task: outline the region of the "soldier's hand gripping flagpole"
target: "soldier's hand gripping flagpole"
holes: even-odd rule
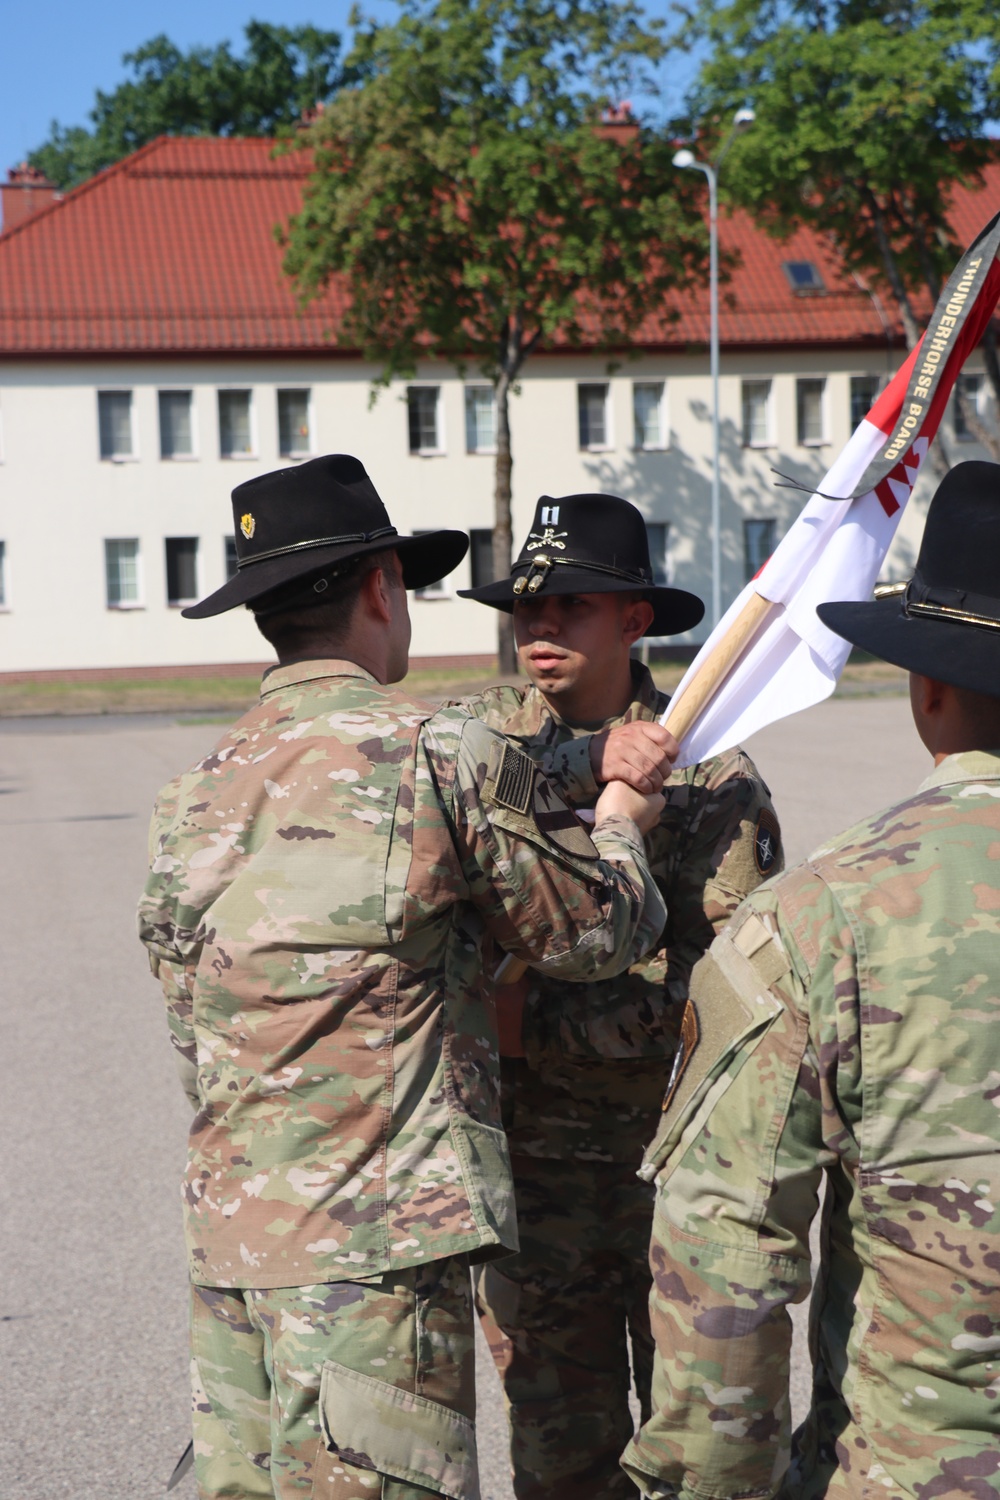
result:
[[[675,767],[682,768],[728,749],[768,724],[821,701],[833,691],[850,651],[849,644],[826,629],[815,612],[819,603],[868,599],[956,380],[970,352],[978,344],[1000,297],[1000,213],[988,223],[958,263],[940,297],[922,339],[873,406],[760,573],[741,593],[699,652],[679,686],[662,721],[682,745]]]
[[[821,625],[815,607],[829,600],[860,600],[869,597],[959,373],[972,349],[978,344],[1000,297],[1000,213],[988,223],[962,257],[941,294],[925,334],[857,429],[767,563],[738,597],[693,660],[661,721],[681,744],[676,770],[727,750],[769,724],[819,702],[833,692],[851,647]],[[527,967],[508,955],[494,973],[497,986],[516,984]]]

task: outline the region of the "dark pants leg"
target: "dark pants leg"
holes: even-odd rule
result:
[[[508,1401],[515,1494],[521,1500],[616,1500],[637,1494],[617,1462],[634,1429],[628,1401],[630,1382],[629,1341],[642,1413],[648,1412],[653,1347],[647,1305],[650,1282],[647,1257],[653,1202],[652,1188],[636,1179],[631,1165],[513,1158],[521,1250],[517,1255],[485,1266],[477,1281],[477,1306]]]

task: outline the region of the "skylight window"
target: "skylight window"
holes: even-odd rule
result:
[[[792,290],[797,293],[824,292],[825,288],[823,280],[814,263],[807,261],[789,261],[783,263],[783,268],[787,277]]]

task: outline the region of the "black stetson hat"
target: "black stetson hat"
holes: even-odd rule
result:
[[[334,565],[366,554],[391,548],[399,555],[406,588],[422,588],[446,576],[464,558],[469,540],[463,532],[442,530],[400,538],[360,460],[349,455],[333,454],[256,477],[234,488],[232,495],[238,573],[211,596],[181,611],[187,618],[205,618],[254,601],[291,582],[320,576]]]
[[[698,624],[704,615],[704,603],[690,592],[654,584],[645,521],[637,508],[621,497],[597,493],[558,497],[542,496],[537,503],[533,526],[508,578],[470,589],[458,591],[459,595],[510,613],[517,598],[529,599],[543,592],[548,595],[642,591],[653,606],[654,616],[646,634],[663,635],[683,632]]]
[[[819,606],[817,613],[827,627],[859,648],[909,671],[993,697],[1000,697],[1000,464],[970,460],[956,466],[944,477],[931,502],[914,574],[910,582],[876,589],[875,602],[831,602]]]

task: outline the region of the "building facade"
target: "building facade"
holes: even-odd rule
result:
[[[471,556],[447,581],[413,598],[415,658],[490,657],[495,647],[495,616],[454,592],[489,576],[493,475],[493,391],[485,380],[432,362],[370,399],[377,370],[331,339],[344,302],[337,286],[302,315],[282,274],[273,228],[295,210],[305,170],[295,157],[272,160],[269,142],[163,139],[0,234],[0,674],[198,668],[259,662],[268,652],[245,610],[200,623],[181,618],[182,605],[218,587],[234,565],[228,492],[245,478],[325,452],[350,451],[362,458],[401,532],[456,526],[472,533]],[[808,486],[818,481],[903,355],[900,338],[878,301],[841,272],[824,243],[803,231],[780,245],[738,215],[722,223],[722,247],[735,256],[721,318],[722,590],[724,606],[759,567],[800,509],[806,495],[775,486],[775,469]],[[646,516],[659,577],[710,596],[711,393],[706,292],[667,308],[613,367],[599,352],[545,352],[530,360],[511,405],[515,536],[525,532],[538,495],[607,489],[631,499]],[[1000,171],[957,203],[955,235],[967,241],[998,207]],[[887,564],[887,575],[903,575],[917,552],[929,482],[924,475]],[[950,460],[982,454],[956,414],[943,433]],[[986,411],[985,382],[974,358],[964,379]]]

